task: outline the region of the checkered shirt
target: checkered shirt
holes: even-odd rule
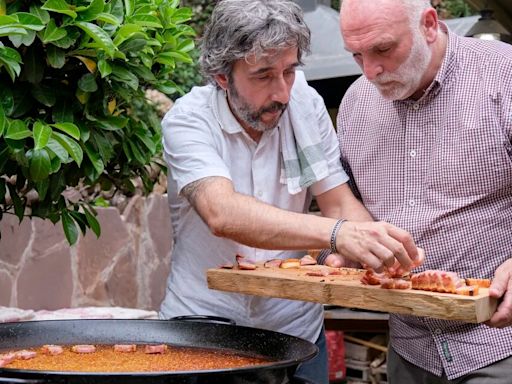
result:
[[[507,44],[460,37],[448,31],[445,25],[441,24],[442,30],[449,35],[445,59],[432,84],[420,100],[389,101],[382,98],[375,87],[363,77],[359,78],[347,92],[341,104],[337,123],[343,163],[351,178],[353,188],[376,219],[386,221],[408,230],[426,253],[425,264],[417,270],[436,269],[458,272],[461,277],[492,278],[496,268],[512,255],[512,46]],[[439,376],[444,372],[450,380],[512,355],[512,327],[497,329],[484,325],[409,316],[390,315],[390,336],[393,347],[403,358]]]

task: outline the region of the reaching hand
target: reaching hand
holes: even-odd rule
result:
[[[385,267],[393,269],[397,267],[397,261],[403,269],[407,271],[422,263],[424,255],[422,251],[417,248],[411,235],[406,231],[385,222],[344,222],[339,230],[336,242],[338,253],[343,257],[367,266],[377,272],[382,272]]]

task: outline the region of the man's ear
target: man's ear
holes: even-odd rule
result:
[[[422,16],[422,28],[428,43],[432,43],[436,40],[438,33],[438,17],[436,12],[434,8],[430,8],[425,10]]]
[[[227,75],[223,74],[218,74],[214,76],[214,78],[217,83],[223,90],[227,90],[228,86],[228,79]]]

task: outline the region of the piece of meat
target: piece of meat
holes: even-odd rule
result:
[[[96,351],[96,347],[93,345],[75,345],[71,347],[71,351],[77,353],[93,353]]]
[[[407,280],[400,278],[383,278],[381,281],[381,288],[388,289],[410,289],[411,287],[411,282]]]
[[[16,354],[11,352],[12,353],[0,354],[0,367],[3,367],[9,364],[16,359]]]
[[[489,288],[491,284],[491,280],[489,279],[470,278],[466,278],[465,281],[468,286],[476,286],[482,288]]]
[[[124,352],[122,353],[129,352],[135,352],[137,347],[136,346],[135,344],[115,344],[113,348],[115,352]]]
[[[295,258],[289,258],[284,260],[283,260],[280,265],[280,268],[286,269],[299,268],[300,268],[301,264],[300,265],[300,260]]]
[[[475,285],[468,285],[464,286],[457,288],[455,293],[460,295],[473,296],[477,296],[479,292],[479,286]]]
[[[250,260],[246,259],[244,256],[236,254],[236,259],[238,266],[238,268],[244,270],[252,270],[256,269],[256,264]]]
[[[389,277],[384,273],[377,273],[370,269],[369,268],[361,278],[360,280],[363,284],[368,285],[380,285],[382,280],[383,279]]]
[[[316,265],[317,263],[317,262],[313,257],[309,255],[304,255],[300,260],[300,264],[301,266],[308,265]]]
[[[280,259],[271,259],[264,262],[264,267],[267,268],[271,268],[275,267],[276,268],[280,267],[282,260]]]
[[[439,292],[444,293],[456,293],[457,288],[465,286],[465,281],[459,277],[457,273],[438,270],[429,270],[414,274],[411,277],[412,288],[415,289]]]
[[[165,353],[165,352],[167,349],[167,345],[163,344],[158,344],[160,345],[145,345],[144,349],[144,353],[149,354],[160,354]]]
[[[17,351],[14,353],[16,359],[27,360],[34,358],[38,354],[34,351],[24,350],[19,350],[21,351]]]
[[[324,277],[329,275],[330,273],[330,271],[328,267],[322,267],[317,269],[308,271],[305,275],[307,276],[311,276]]]
[[[58,355],[62,353],[64,351],[62,346],[58,345],[44,345],[41,347],[41,351],[43,354],[50,355]]]

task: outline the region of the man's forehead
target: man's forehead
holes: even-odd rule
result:
[[[299,61],[297,55],[297,48],[289,48],[280,50],[274,49],[265,51],[259,54],[250,54],[244,59],[240,59],[249,67],[251,72],[259,72],[272,69],[291,66],[290,67],[298,65]]]
[[[389,24],[401,22],[409,20],[404,6],[395,0],[344,0],[341,10],[341,25],[343,30],[356,30],[374,24]]]

